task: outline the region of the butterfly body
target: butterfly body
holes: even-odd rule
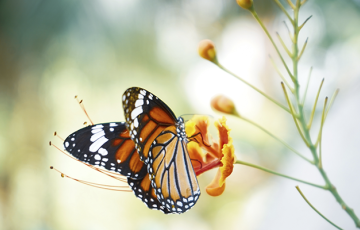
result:
[[[190,209],[196,202],[200,195],[200,190],[187,148],[188,139],[186,135],[184,121],[181,117],[177,118],[169,107],[157,97],[144,89],[134,87],[126,90],[122,98],[126,122],[116,122],[93,125],[79,130],[68,136],[64,142],[65,149],[72,155],[83,162],[102,167],[110,171],[116,172],[127,177],[129,186],[134,192],[135,196],[142,200],[149,208],[159,210],[165,213],[182,213]]]

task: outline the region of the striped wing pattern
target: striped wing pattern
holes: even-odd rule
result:
[[[150,176],[151,185],[157,198],[161,205],[165,207],[165,213],[182,213],[190,209],[196,202],[201,193],[198,184],[186,146],[187,142],[184,125],[182,118],[177,119],[168,106],[154,95],[144,89],[135,87],[126,90],[123,96],[123,106],[128,130],[142,161],[147,165],[147,169]]]
[[[177,136],[176,130],[175,126],[171,126],[166,129],[156,138],[151,147],[151,151],[149,153],[150,162],[147,166],[151,177],[151,182],[152,186],[155,190],[155,194],[162,205],[172,212],[183,213],[192,207],[198,199],[200,194],[200,191],[195,173],[192,166],[186,147],[186,142],[181,136]]]
[[[169,107],[157,97],[144,89],[134,87],[126,90],[123,96],[123,106],[125,114],[126,122],[116,122],[97,124],[83,128],[69,135],[64,142],[65,150],[79,160],[92,165],[99,166],[127,177],[128,183],[136,196],[151,209],[159,210],[165,213],[182,213],[190,209],[196,202],[200,195],[200,191],[196,176],[187,150],[187,139],[184,126],[184,122],[182,118],[177,119]]]
[[[110,171],[113,171],[134,179],[142,179],[147,173],[146,166],[140,159],[133,142],[130,138],[124,122],[114,122],[110,123],[104,123],[85,127],[71,134],[65,139],[64,146],[66,151],[79,160],[89,164],[102,167]]]
[[[140,155],[140,159],[147,163],[148,159],[148,154],[152,141],[167,127],[175,124],[177,120],[175,116],[165,103],[164,103],[153,94],[141,88],[134,87],[126,90],[123,96],[123,106],[127,127],[130,132],[130,138],[134,141],[137,150]]]

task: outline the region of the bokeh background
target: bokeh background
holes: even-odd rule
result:
[[[302,143],[288,114],[246,86],[197,55],[197,43],[204,38],[212,39],[217,47],[219,60],[228,68],[284,104],[280,81],[267,55],[275,56],[275,62],[280,65],[273,48],[251,15],[231,0],[159,0],[155,1],[133,0],[46,0],[1,0],[0,5],[0,229],[19,230],[82,229],[86,230],[113,229],[332,229],[331,225],[318,216],[303,200],[294,187],[298,184],[309,200],[328,218],[345,229],[355,229],[352,221],[328,192],[269,174],[244,166],[236,165],[233,174],[228,178],[224,194],[218,197],[209,197],[204,189],[214,176],[214,172],[209,172],[199,177],[202,197],[193,209],[183,215],[167,215],[148,209],[131,193],[116,192],[94,188],[62,177],[49,169],[50,164],[72,177],[100,183],[118,184],[112,180],[67,157],[47,144],[50,140],[59,147],[63,143],[52,135],[56,130],[63,138],[81,127],[86,118],[74,99],[74,95],[79,95],[95,123],[124,120],[121,102],[122,93],[129,87],[140,86],[154,93],[169,105],[178,116],[182,114],[207,114],[215,120],[223,115],[210,110],[210,99],[216,95],[224,94],[233,99],[240,113],[253,120],[283,139],[306,156],[311,156]],[[360,0],[309,0],[300,13],[301,21],[314,15],[300,35],[300,45],[309,37],[309,44],[301,62],[300,71],[301,83],[305,84],[310,65],[314,67],[306,102],[309,114],[321,79],[326,78],[318,108],[319,115],[325,96],[330,96],[339,87],[340,92],[327,118],[323,136],[323,165],[345,201],[360,215],[360,22]],[[315,169],[266,134],[245,122],[229,117],[227,122],[232,129],[237,158],[322,185],[323,180]],[[290,44],[283,21],[286,19],[273,2],[266,0],[254,0],[258,13],[273,35],[278,31],[286,42]],[[313,135],[319,126],[317,115]]]

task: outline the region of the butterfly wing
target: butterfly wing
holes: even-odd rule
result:
[[[151,183],[159,202],[171,212],[182,213],[190,209],[197,201],[200,195],[200,190],[195,173],[193,169],[189,155],[186,146],[186,140],[182,139],[182,137],[177,135],[177,131],[175,126],[171,126],[163,130],[163,131],[154,141],[150,148],[148,170],[151,176]]]
[[[144,178],[139,180],[135,180],[130,178],[127,179],[129,184],[131,188],[134,192],[135,196],[142,200],[142,202],[146,204],[148,208],[153,209],[159,210],[167,214],[171,212],[164,207],[158,200],[156,196],[154,188],[151,185],[148,173]]]
[[[115,122],[111,123],[104,123],[85,127],[69,135],[64,142],[64,146],[66,151],[79,160],[92,165],[101,166],[110,171],[113,171],[134,179],[139,179],[144,177],[147,173],[146,166],[140,159],[136,151],[134,142],[130,138],[129,133],[127,130],[124,122]]]
[[[127,128],[130,132],[130,138],[134,141],[137,150],[140,155],[140,159],[144,161],[147,165],[148,161],[148,154],[151,144],[156,137],[167,127],[175,124],[177,120],[174,114],[168,106],[154,95],[144,89],[135,87],[126,90],[123,96],[123,105]]]

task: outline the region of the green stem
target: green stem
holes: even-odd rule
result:
[[[279,0],[274,0],[275,2],[279,7],[285,14],[291,23],[293,24],[293,20],[292,19],[284,7],[280,2]]]
[[[269,96],[254,86],[248,82],[246,81],[242,78],[233,73],[224,67],[219,63],[218,62],[214,64],[218,65],[217,66],[226,72],[238,79],[247,85],[252,88],[271,101],[286,111],[290,113],[289,109],[288,109],[283,105],[279,102]]]
[[[238,160],[236,160],[235,164],[239,164],[244,165],[258,169],[259,169],[266,172],[279,176],[296,181],[306,184],[323,189],[326,189],[326,187],[321,185],[316,184],[305,181],[295,178],[279,173],[263,167],[257,165],[242,161]]]
[[[254,17],[260,25],[266,34],[273,45],[281,60],[286,70],[293,81],[295,80],[288,67],[280,52],[271,36],[268,31],[267,29],[262,22],[255,11],[256,10],[252,10],[251,12]]]
[[[276,65],[274,61],[270,55],[271,64],[272,63],[275,69],[286,85],[288,87],[293,94],[294,92],[294,90],[287,81],[282,74]]]
[[[325,120],[327,116],[327,115],[329,111],[332,106],[332,105],[334,102],[334,101],[336,98],[339,92],[339,89],[337,89],[334,93],[330,100],[330,102],[327,110],[325,116]]]
[[[298,123],[298,119],[297,121],[298,116],[294,110],[293,105],[292,105],[287,93],[285,86],[283,82],[281,82],[282,87],[287,101],[292,115],[293,117],[294,122],[297,128],[299,133],[303,140],[307,145],[308,147],[309,145],[309,144],[305,138],[305,137],[302,130],[301,129]]]
[[[330,181],[325,171],[324,171],[323,167],[319,167],[319,160],[316,147],[314,145],[311,140],[310,133],[309,129],[307,129],[307,125],[305,119],[304,113],[303,106],[300,102],[299,91],[299,84],[295,83],[295,96],[298,107],[299,117],[299,122],[302,127],[304,137],[313,156],[315,164],[326,183],[326,188],[330,191],[337,201],[353,220],[358,228],[360,228],[360,221],[354,212],[354,210],[348,206],[346,204],[340,196],[337,191],[335,187]],[[301,4],[300,0],[297,0],[296,7],[294,10],[294,37],[293,52],[294,56],[292,60],[293,62],[293,75],[297,83],[298,79],[298,60],[297,58],[299,50],[298,49],[298,35],[299,31],[298,24],[298,17],[299,11]],[[326,119],[326,114],[325,117]]]
[[[304,105],[308,89],[309,84],[312,71],[313,67],[311,67],[309,73],[306,86],[305,90],[301,104]]]
[[[321,144],[322,136],[323,128],[325,117],[325,112],[328,99],[327,96],[324,103],[324,105],[322,115],[320,130],[318,136],[318,141],[317,141],[319,144],[319,166],[317,167],[322,168],[322,142]]]
[[[315,211],[328,222],[334,226],[335,227],[339,229],[342,229],[336,225],[328,219],[322,214],[309,202],[300,189],[299,186],[296,186],[296,188],[300,194],[303,198],[314,211]]]
[[[315,112],[317,103],[318,101],[319,95],[323,85],[324,81],[324,78],[321,82],[320,86],[318,90],[317,97],[316,95],[315,103],[314,103],[310,118],[309,122],[307,126],[307,129],[310,129],[311,127]]]
[[[312,164],[313,164],[313,162],[294,149],[282,140],[264,128],[256,123],[242,116],[238,115],[237,116],[237,117],[253,125],[269,135],[270,136],[275,139],[281,143],[290,150],[308,162]]]

